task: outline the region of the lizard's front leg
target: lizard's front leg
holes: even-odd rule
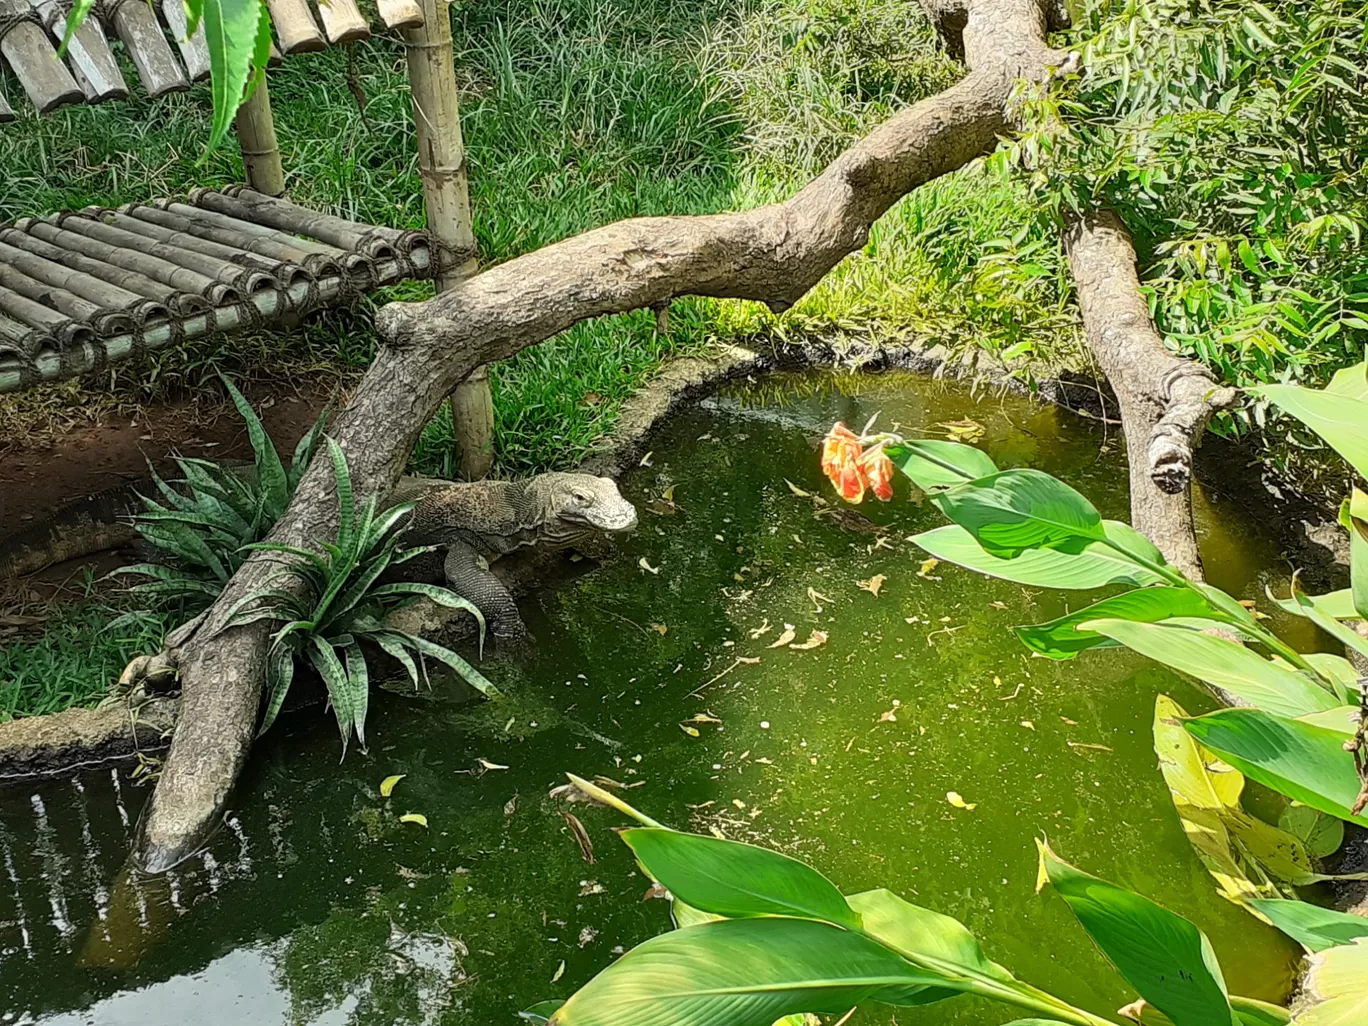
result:
[[[529,633],[507,588],[488,568],[487,562],[470,546],[461,541],[450,544],[444,565],[444,571],[449,587],[458,594],[475,604],[484,617],[487,630],[500,640],[513,641],[528,639]]]

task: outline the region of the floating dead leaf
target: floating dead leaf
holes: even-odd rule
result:
[[[550,981],[553,984],[559,981],[562,977],[566,968],[566,964],[565,960],[561,960]]]
[[[606,887],[593,880],[581,881],[580,891],[579,892],[580,896],[590,896],[605,893]]]
[[[809,638],[805,642],[796,644],[791,644],[787,647],[794,650],[811,650],[823,645],[828,641],[829,637],[827,633],[819,630],[814,629],[810,634]]]
[[[1116,1014],[1120,1017],[1131,1020],[1137,1023],[1141,1023],[1145,1010],[1147,1006],[1147,1002],[1142,998],[1128,1004],[1118,1009]]]
[[[495,763],[480,756],[477,760],[480,767],[480,773],[482,774],[489,771],[508,770],[509,766]]]
[[[990,607],[1001,610],[1006,610],[1009,608],[1006,603],[999,600],[994,600],[989,603]]]
[[[380,796],[384,798],[389,798],[392,794],[395,787],[401,780],[405,778],[406,774],[397,774],[388,776],[382,781],[379,787]]]
[[[752,639],[757,639],[769,631],[771,628],[770,622],[766,618],[760,627],[754,628],[749,631],[749,634]]]
[[[890,709],[880,714],[879,721],[882,722],[896,722],[897,718],[895,710]]]
[[[967,418],[962,420],[938,423],[936,426],[946,429],[947,437],[953,440],[964,442],[972,442],[982,438],[986,431],[983,425],[976,421]]]
[[[1067,717],[1061,715],[1061,720],[1067,725],[1074,726],[1078,725],[1078,722]]]
[[[785,624],[783,631],[776,640],[766,647],[773,649],[782,647],[787,645],[795,639],[796,633],[794,626],[791,624]]]
[[[742,800],[738,799],[732,799],[732,804],[738,809],[744,810],[746,808],[746,804]]]
[[[690,736],[697,738],[700,737],[699,729],[684,723],[679,724],[681,730]]]
[[[1114,750],[1106,745],[1091,743],[1083,743],[1072,741],[1066,741],[1067,745],[1071,748],[1077,750],[1092,750],[1108,752],[1113,752]]]
[[[817,613],[823,612],[823,603],[831,603],[832,600],[818,592],[810,586],[807,590],[807,595],[809,599],[813,604]]]
[[[638,562],[638,566],[644,570],[654,575],[658,575],[660,571],[660,567],[652,567],[649,563],[645,556],[639,558]]]
[[[519,800],[519,796],[517,793],[504,804],[504,812],[505,816],[511,816],[515,814],[518,807]]]
[[[931,571],[938,567],[940,561],[934,557],[929,557],[921,562],[920,566],[917,572],[917,576],[927,579],[939,580],[941,578],[934,578],[930,576]]]
[[[582,856],[587,863],[594,864],[593,844],[586,830],[581,822],[574,814],[561,810],[561,814],[581,850]]]
[[[666,888],[658,882],[653,882],[643,896],[642,901],[661,899],[669,899],[671,895],[667,888]]]
[[[708,712],[703,712],[696,714],[685,721],[690,723],[709,724],[722,724],[723,720]]]
[[[578,940],[578,947],[582,949],[593,942],[597,938],[599,931],[592,927],[586,926],[581,929]]]
[[[886,575],[878,574],[867,580],[857,581],[857,586],[862,590],[870,592],[873,596],[878,597],[881,589],[887,579]]]
[[[409,812],[404,814],[399,817],[399,821],[405,823],[412,823],[428,828],[428,821],[425,815],[418,813]]]
[[[653,451],[648,451],[641,459],[638,466],[647,467],[651,466],[651,458],[653,455]]]
[[[659,623],[649,623],[650,629],[663,636],[667,634],[668,630],[667,624]]]
[[[967,803],[958,792],[951,791],[946,793],[946,799],[949,804],[956,808],[971,811],[976,808],[977,803]]]
[[[1024,728],[1029,729],[1033,731],[1036,729],[1032,721],[1028,720],[1022,720],[1019,725]]]
[[[793,494],[801,498],[813,498],[812,493],[806,491],[785,478],[784,481]]]

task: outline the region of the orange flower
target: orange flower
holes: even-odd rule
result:
[[[893,479],[895,466],[880,444],[862,454],[858,461],[857,467],[878,499],[885,502],[890,501],[893,496]]]
[[[865,488],[865,478],[859,466],[862,450],[859,438],[843,424],[838,422],[833,427],[824,440],[822,463],[823,472],[830,479],[844,499],[857,504],[862,500]]]

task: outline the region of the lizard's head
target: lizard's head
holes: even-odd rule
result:
[[[559,473],[543,475],[548,490],[547,499],[548,512],[565,524],[581,525],[597,530],[614,533],[627,531],[636,527],[638,518],[635,507],[621,495],[615,482],[609,478],[577,473]]]

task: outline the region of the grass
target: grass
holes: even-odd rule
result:
[[[945,88],[962,71],[938,52],[917,10],[894,0],[710,0],[685,6],[652,0],[472,0],[452,8],[476,229],[484,264],[498,262],[620,217],[744,208],[787,197],[854,140],[900,107]],[[656,338],[644,313],[590,322],[496,367],[494,379],[500,472],[515,473],[572,465],[615,418],[620,405],[667,357],[722,341],[838,335],[929,338],[1001,351],[1019,343],[1072,337],[1051,282],[1006,282],[991,245],[1025,227],[1042,235],[1020,187],[976,165],[908,198],[881,222],[865,251],[849,259],[795,309],[778,318],[757,304],[698,300],[675,304],[668,338]],[[405,226],[423,223],[411,111],[399,45],[379,37],[352,49],[291,58],[271,75],[272,101],[293,199],[359,220]],[[0,219],[97,204],[110,206],[241,178],[233,143],[200,161],[209,119],[206,86],[183,95],[65,111],[7,126],[0,138]],[[91,415],[198,390],[212,372],[355,376],[374,353],[369,304],[426,295],[422,284],[408,284],[349,311],[330,311],[294,333],[246,334],[194,343],[86,383],[57,385],[0,400],[0,412],[13,425],[53,423],[74,409]],[[443,411],[414,454],[417,469],[441,471],[451,429]],[[363,114],[348,87],[348,62],[366,101]],[[1077,353],[1041,345],[1040,357],[1066,360]]]
[[[939,52],[916,7],[896,0],[710,0],[688,5],[657,0],[468,0],[451,8],[476,232],[486,266],[618,218],[747,208],[787,197],[869,129],[903,106],[941,90],[963,72]],[[782,317],[755,303],[686,299],[672,305],[668,336],[657,336],[649,311],[586,322],[493,368],[499,473],[510,474],[570,466],[615,422],[621,404],[668,358],[724,343],[824,337],[919,339],[1027,353],[1049,363],[1077,358],[1076,334],[1056,280],[1001,254],[1057,243],[1052,229],[1039,223],[1023,188],[979,163],[923,188],[900,203],[876,226],[869,243]],[[398,226],[421,226],[423,215],[402,49],[379,37],[357,47],[291,58],[270,76],[272,102],[292,199],[355,219]],[[202,158],[211,107],[203,84],[184,94],[29,117],[0,131],[0,220],[98,204],[112,206],[242,178],[234,141]],[[11,439],[177,396],[218,393],[214,373],[347,380],[362,373],[374,352],[373,304],[426,296],[426,284],[407,283],[346,310],[326,312],[295,332],[247,333],[189,343],[100,376],[0,397],[0,416]],[[95,598],[51,609],[47,636],[0,647],[5,716],[97,701],[132,651],[156,644],[151,623],[140,636],[107,637],[99,628],[117,609]],[[412,466],[427,473],[449,470],[450,419],[442,409],[416,448]],[[348,87],[348,65],[366,99],[363,113]]]
[[[94,706],[107,696],[110,686],[135,654],[156,649],[171,622],[168,617],[140,612],[129,615],[128,603],[99,594],[94,581],[88,576],[76,600],[13,603],[5,607],[2,616],[10,622],[32,623],[43,632],[34,636],[22,636],[0,646],[0,723],[16,717],[48,714],[76,706]]]

